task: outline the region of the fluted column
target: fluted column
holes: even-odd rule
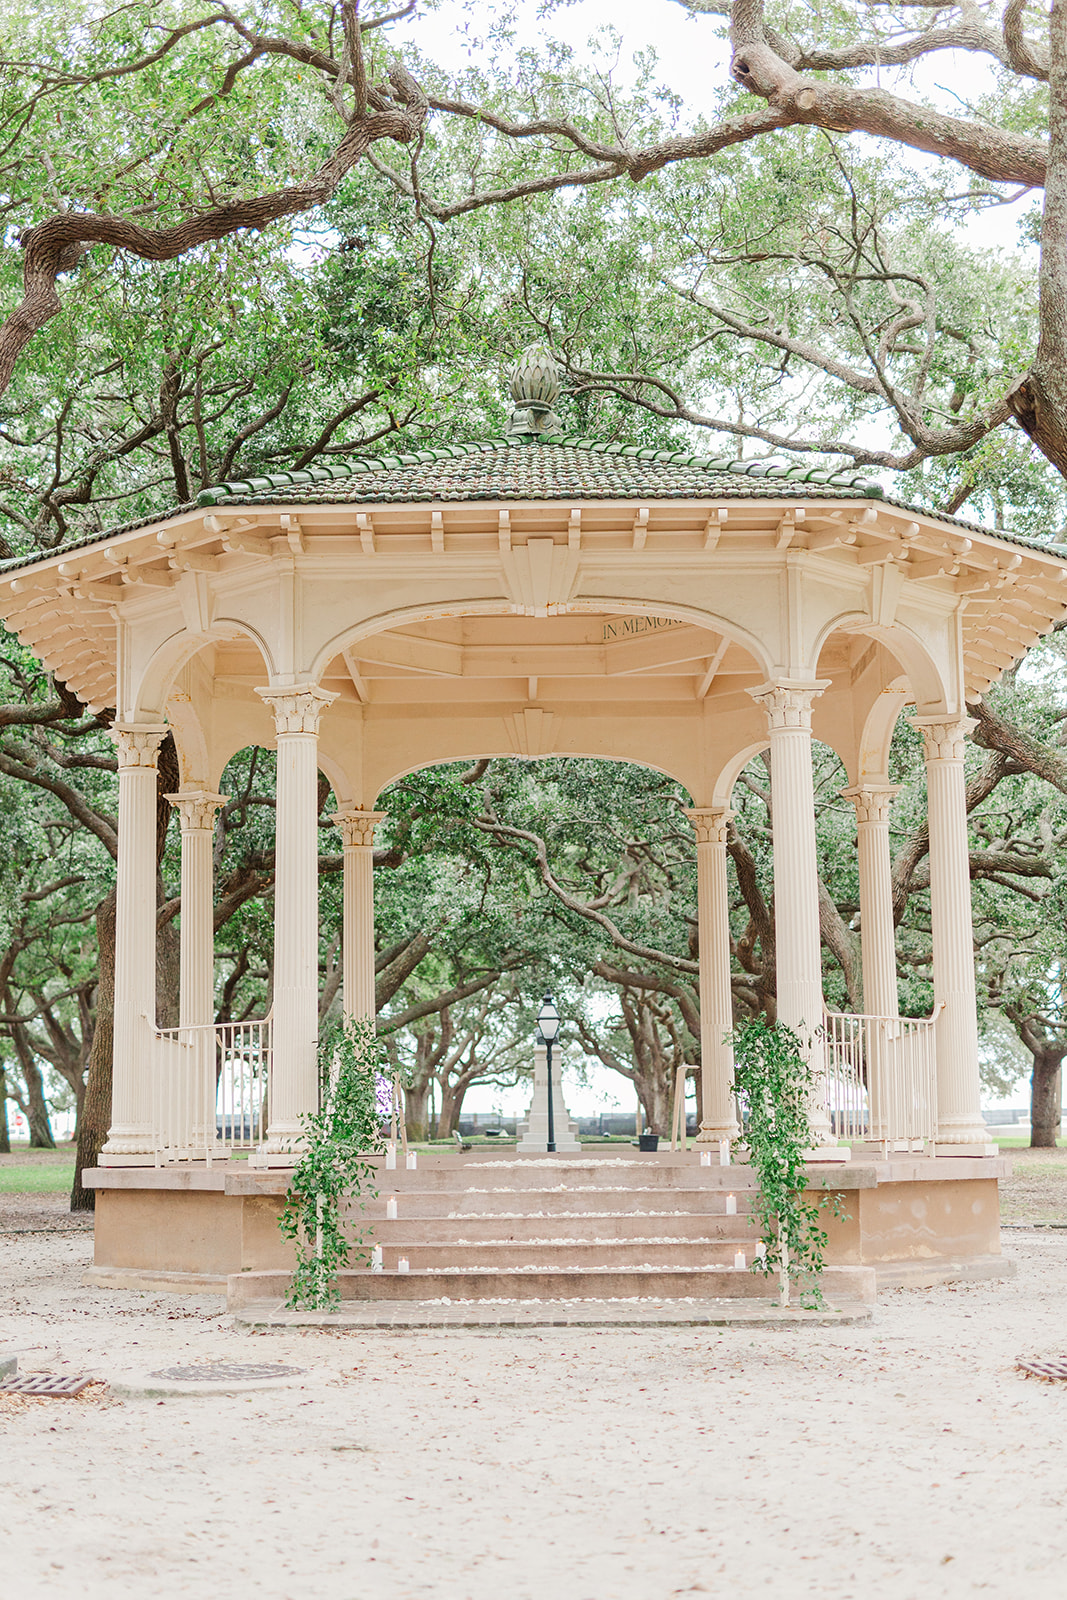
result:
[[[895,786],[864,782],[842,791],[843,797],[852,801],[856,810],[864,1010],[867,1014],[894,1017],[898,1015],[898,1001],[889,832],[889,806],[900,790]]]
[[[215,1052],[212,1038],[205,1028],[214,1021],[213,849],[215,817],[226,796],[190,787],[167,797],[179,816],[181,829],[181,895],[179,1016],[181,1029],[197,1030],[181,1041],[191,1080],[184,1098],[190,1109],[190,1144],[194,1151],[215,1147]]]
[[[733,1051],[727,1040],[733,1026],[730,957],[729,906],[726,853],[728,825],[733,813],[723,809],[693,809],[685,812],[696,832],[697,864],[701,1059],[701,1122],[697,1143],[715,1143],[738,1136],[733,1092]]]
[[[273,1024],[273,1062],[269,1092],[269,1129],[263,1156],[292,1154],[302,1133],[300,1116],[313,1111],[318,1103],[316,1050],[318,1031],[318,942],[317,733],[322,710],[336,697],[312,684],[286,688],[257,690],[274,712],[277,740]]]
[[[934,994],[935,1005],[942,1006],[936,1024],[938,1145],[988,1145],[989,1141],[980,1111],[976,993],[964,763],[966,735],[975,724],[968,717],[916,717],[924,738],[927,782]]]
[[[343,837],[343,911],[342,924],[343,1010],[345,1017],[375,1019],[375,982],[373,839],[375,824],[385,818],[386,813],[349,808],[336,812],[334,820]]]
[[[118,856],[117,860],[112,1115],[108,1139],[100,1155],[101,1165],[145,1165],[154,1159],[152,1068],[155,1049],[157,818],[157,758],[165,724],[115,726],[111,733],[118,752]]]
[[[891,875],[892,871],[889,835],[889,807],[900,788],[874,782],[863,782],[841,793],[854,804],[857,821],[857,833],[864,1012],[877,1018],[896,1018],[899,1012]],[[887,1119],[890,1106],[901,1099],[894,1078],[900,1066],[900,1055],[890,1031],[873,1024],[868,1063],[869,1138],[875,1142],[884,1142],[889,1130]]]
[[[821,1036],[824,1010],[811,744],[811,707],[826,684],[777,680],[751,692],[769,719],[773,816],[773,867],[778,1018],[801,1037],[806,1057],[821,1080],[825,1067],[825,1051]],[[811,1122],[817,1145],[831,1145],[832,1138],[822,1090],[813,1097]]]

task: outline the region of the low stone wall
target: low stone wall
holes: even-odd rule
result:
[[[116,1286],[214,1288],[224,1292],[227,1278],[243,1273],[289,1273],[294,1252],[277,1227],[289,1176],[279,1171],[252,1172],[242,1163],[221,1163],[212,1168],[102,1169],[85,1175],[97,1193],[93,1282]],[[953,1276],[988,1276],[1000,1270],[998,1181],[1011,1170],[1005,1158],[956,1159],[907,1158],[886,1162],[857,1162],[809,1168],[810,1196],[840,1193],[842,1216],[826,1206],[827,1266],[873,1267],[883,1283],[929,1282]],[[515,1193],[518,1210],[523,1189],[545,1188],[544,1158],[508,1159],[447,1153],[420,1157],[419,1170],[382,1172],[382,1188],[414,1201],[421,1195],[426,1218],[447,1213],[451,1191],[464,1191],[474,1178],[480,1192]],[[673,1189],[716,1191],[706,1202],[709,1213],[722,1206],[722,1190],[736,1192],[743,1208],[755,1182],[748,1166],[702,1168],[696,1151],[628,1156],[615,1162],[620,1182],[634,1183],[636,1193],[661,1188],[665,1202]],[[385,1195],[368,1203],[364,1216],[372,1224],[385,1218]],[[580,1166],[599,1157],[557,1157],[560,1167]],[[563,1213],[574,1203],[553,1191],[550,1204]],[[554,1226],[541,1201],[546,1233]]]

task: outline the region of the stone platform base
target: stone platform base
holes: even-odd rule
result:
[[[362,1331],[420,1329],[514,1330],[547,1328],[726,1327],[795,1328],[861,1325],[872,1321],[871,1306],[847,1303],[818,1310],[779,1306],[760,1300],[666,1300],[655,1302],[637,1299],[599,1300],[564,1300],[535,1302],[467,1301],[445,1304],[439,1301],[400,1301],[348,1302],[335,1312],[300,1312],[288,1310],[278,1302],[255,1302],[234,1313],[235,1324],[264,1331],[309,1328]]]
[[[345,1297],[359,1301],[494,1300],[730,1299],[775,1298],[776,1282],[750,1271],[759,1234],[753,1217],[754,1177],[748,1165],[703,1167],[696,1151],[539,1157],[491,1151],[420,1154],[417,1170],[378,1170],[379,1195],[353,1216],[370,1225],[370,1239],[380,1247],[382,1272],[363,1269],[342,1276]],[[162,1292],[227,1292],[232,1306],[284,1298],[294,1258],[277,1225],[290,1175],[235,1162],[153,1169],[101,1169],[84,1175],[96,1192],[94,1285]],[[996,1276],[1008,1270],[1000,1255],[998,1180],[1011,1169],[1004,1158],[934,1158],[911,1156],[808,1166],[808,1195],[828,1202],[823,1213],[827,1235],[825,1290],[829,1299],[870,1302],[876,1286],[918,1286],[955,1278]]]

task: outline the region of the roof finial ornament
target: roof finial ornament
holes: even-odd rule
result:
[[[520,355],[512,372],[510,387],[515,406],[507,431],[509,438],[534,437],[556,433],[562,429],[562,423],[553,408],[562,388],[562,373],[550,349],[544,345],[532,345]]]

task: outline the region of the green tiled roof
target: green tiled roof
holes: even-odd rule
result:
[[[533,440],[494,439],[462,446],[432,448],[405,454],[385,454],[351,460],[342,466],[318,467],[235,480],[201,492],[197,502],[204,507],[230,503],[360,503],[498,500],[760,498],[816,496],[881,498],[882,488],[860,472],[835,472],[799,464],[736,460],[607,443],[572,435]]]

